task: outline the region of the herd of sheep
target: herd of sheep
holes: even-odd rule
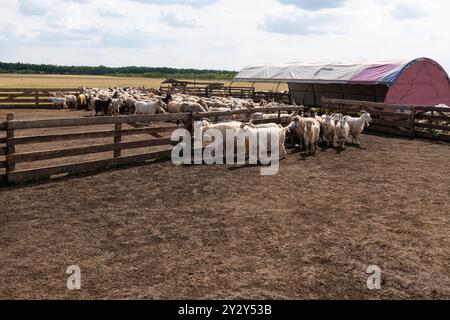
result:
[[[230,97],[214,97],[206,98],[177,93],[170,94],[151,89],[123,88],[98,89],[94,88],[82,89],[82,93],[77,95],[66,95],[58,92],[51,100],[57,108],[77,108],[91,111],[93,116],[138,115],[143,115],[192,112],[196,113],[209,112],[225,112],[230,110],[251,109],[259,107],[279,107],[283,104],[263,100],[257,103],[250,99],[242,99]],[[359,119],[339,114],[325,114],[319,117],[313,109],[304,114],[292,113],[263,113],[253,112],[250,117],[247,113],[235,115],[226,115],[203,121],[203,129],[214,128],[224,131],[228,129],[237,130],[254,130],[256,135],[258,130],[279,130],[281,152],[285,154],[284,143],[286,138],[290,137],[292,142],[297,138],[300,148],[305,147],[307,154],[314,154],[318,148],[319,143],[323,142],[330,146],[337,144],[340,148],[345,148],[345,144],[348,138],[352,138],[354,143],[359,144],[359,137],[372,120],[370,114],[363,111]],[[254,125],[253,121],[262,120],[278,119],[280,117],[289,125],[284,127],[278,124],[273,123]],[[212,124],[211,120],[217,123]]]

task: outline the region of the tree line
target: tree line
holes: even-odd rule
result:
[[[72,75],[93,75],[116,76],[134,77],[155,78],[172,78],[189,79],[212,80],[229,80],[234,78],[237,73],[233,71],[217,70],[180,69],[163,67],[135,67],[137,66],[121,67],[91,66],[64,66],[41,64],[11,63],[0,62],[0,73],[27,74],[49,74]]]

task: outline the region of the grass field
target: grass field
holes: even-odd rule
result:
[[[87,87],[144,87],[159,88],[163,79],[140,78],[122,77],[94,76],[60,75],[28,75],[0,74],[0,88],[31,88],[36,87],[43,88],[62,87],[60,88],[78,87],[82,86]],[[257,90],[273,90],[277,88],[278,84],[276,83],[261,83],[255,85]],[[281,84],[279,90],[287,90],[287,84]],[[251,86],[251,83],[236,83],[236,85],[243,86]],[[229,85],[231,81],[225,81],[217,80],[216,82],[220,82]]]

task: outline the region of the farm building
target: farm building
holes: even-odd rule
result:
[[[317,64],[296,63],[256,65],[246,67],[236,76],[235,81],[256,82],[287,82],[292,99],[295,103],[310,106],[320,106],[322,97],[340,99],[357,100],[395,104],[427,105],[450,104],[450,82],[447,72],[436,62],[427,58],[421,58],[410,61],[399,61],[356,63],[339,63]]]

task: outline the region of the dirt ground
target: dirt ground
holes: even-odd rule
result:
[[[305,157],[293,152],[282,162],[279,174],[272,177],[261,177],[259,167],[213,166],[175,166],[168,162],[160,162],[12,188],[0,189],[0,299],[131,299],[238,299],[242,298],[265,299],[407,299],[450,299],[450,145],[421,141],[365,134],[362,138],[363,149],[349,147],[343,153],[332,149],[320,151],[315,157]],[[82,290],[73,292],[66,289],[66,267],[75,264],[82,268]],[[382,290],[372,292],[366,288],[367,267],[375,264],[382,269]]]

